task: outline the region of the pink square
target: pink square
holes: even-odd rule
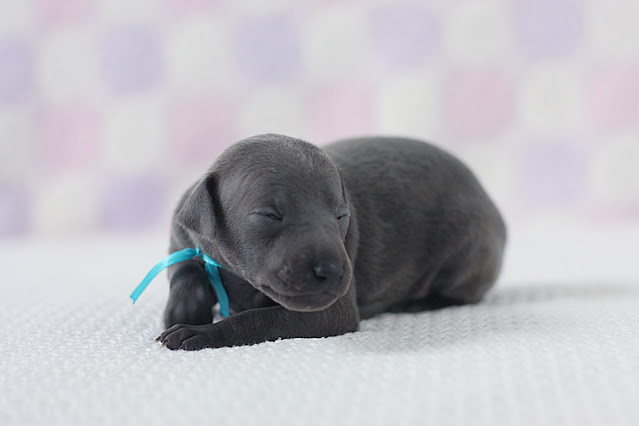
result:
[[[94,12],[96,2],[92,0],[37,0],[36,4],[38,8],[40,22],[46,27],[74,24],[80,22],[85,19]]]
[[[626,205],[614,205],[599,203],[597,201],[593,201],[593,205],[590,206],[589,214],[588,217],[600,226],[618,226],[625,223],[630,224],[636,223],[639,218],[639,204],[635,203],[634,205],[630,203]]]
[[[359,136],[374,133],[377,129],[375,122],[375,97],[372,89],[359,81],[344,80],[330,83],[325,86],[316,87],[314,92],[311,96],[309,111],[310,131],[310,137],[313,142],[326,143],[341,138],[352,136]]]
[[[219,96],[210,96],[194,98],[182,98],[176,99],[169,105],[167,118],[169,130],[170,150],[171,157],[181,164],[188,164],[206,162],[213,162],[222,151],[236,141],[236,115],[234,102],[229,99]]]
[[[590,111],[593,121],[601,128],[607,130],[615,130],[619,128],[639,128],[639,64],[615,67],[611,67],[598,73],[592,83],[592,88],[590,98]]]
[[[89,170],[97,165],[97,153],[100,142],[99,121],[98,114],[91,108],[80,106],[46,110],[41,117],[40,135],[41,161],[46,168],[57,170],[64,169],[78,169]]]
[[[486,70],[470,71],[464,71],[450,72],[444,85],[443,98],[444,122],[446,131],[453,139],[482,138],[494,137],[503,133],[512,122],[514,114],[514,93],[508,77],[497,71]]]

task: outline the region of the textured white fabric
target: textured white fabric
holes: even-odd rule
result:
[[[564,425],[639,425],[639,280],[620,283],[602,280],[595,282],[561,280],[536,283],[517,283],[516,268],[526,270],[525,247],[514,245],[505,273],[506,283],[500,283],[482,304],[416,314],[388,314],[362,322],[361,332],[331,338],[286,340],[252,346],[192,352],[170,351],[152,340],[162,331],[160,318],[166,295],[166,279],[159,277],[133,307],[127,297],[149,267],[164,254],[164,240],[43,243],[9,242],[0,244],[2,295],[0,310],[0,424],[169,424],[258,425],[275,424],[450,425],[543,424]],[[593,252],[587,262],[602,262]],[[538,252],[535,259],[543,265],[546,260]],[[627,249],[625,262],[634,262]]]

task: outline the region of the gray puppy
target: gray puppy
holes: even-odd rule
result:
[[[230,147],[217,160],[206,175],[183,196],[175,213],[169,251],[198,247],[224,267],[220,271],[234,314],[222,321],[212,324],[216,295],[209,282],[201,259],[190,260],[169,267],[170,294],[163,321],[168,329],[157,339],[171,349],[197,350],[202,348],[246,345],[286,338],[335,336],[358,330],[359,321],[384,312],[415,311],[478,302],[498,277],[507,233],[502,217],[469,169],[453,156],[425,142],[398,138],[373,137],[340,141],[322,149],[303,141],[278,134],[253,136]]]

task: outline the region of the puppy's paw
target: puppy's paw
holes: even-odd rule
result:
[[[165,327],[169,328],[176,324],[188,324],[192,325],[211,324],[213,320],[212,306],[216,303],[215,298],[211,289],[205,286],[197,285],[192,286],[186,286],[171,290],[169,298],[164,314],[164,321]]]
[[[200,325],[196,325],[176,324],[161,334],[155,341],[162,342],[162,346],[165,346],[172,350],[180,349],[193,351],[216,346],[211,336],[211,332],[212,324]]]

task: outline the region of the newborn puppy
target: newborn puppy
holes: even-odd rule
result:
[[[158,339],[171,349],[191,350],[252,344],[286,338],[334,336],[358,330],[360,320],[385,312],[414,311],[478,302],[498,277],[507,232],[500,214],[469,169],[449,154],[424,142],[408,139],[376,137],[346,140],[321,148],[303,141],[278,134],[253,136],[230,147],[216,161],[205,176],[183,196],[176,211],[171,234],[170,252],[197,247],[224,267],[220,271],[233,314],[220,322],[212,323],[216,296],[206,274],[202,259],[193,259],[169,267],[170,294],[164,317],[167,329]]]

